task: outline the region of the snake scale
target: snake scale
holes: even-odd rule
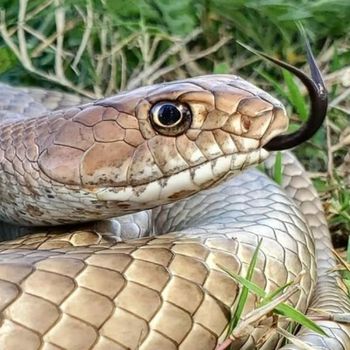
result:
[[[350,312],[350,304],[337,273],[331,270],[336,263],[322,207],[316,192],[302,167],[290,152],[284,153],[282,186],[278,185],[257,169],[243,170],[266,159],[269,154],[263,147],[287,129],[288,119],[281,103],[262,90],[238,77],[229,75],[211,75],[145,87],[93,102],[82,101],[76,96],[37,89],[20,89],[0,84],[0,217],[3,222],[2,237],[8,239],[0,244],[0,307],[1,311],[0,350],[63,350],[188,349],[213,350],[225,337],[231,309],[237,301],[239,286],[220,267],[244,275],[258,243],[262,239],[253,280],[268,293],[296,278],[300,279],[298,292],[290,297],[289,303],[309,315],[317,309],[334,314]],[[317,321],[329,336],[325,338],[302,327],[297,336],[312,349],[350,350],[350,328],[346,324],[330,321]],[[299,345],[287,344],[274,332],[269,318],[248,328],[246,334],[232,343],[232,349],[303,349]],[[244,315],[256,307],[257,298],[249,294]],[[10,224],[22,225],[26,233],[15,238]],[[267,169],[272,169],[273,155],[264,162]]]

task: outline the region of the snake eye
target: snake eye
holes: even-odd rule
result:
[[[179,103],[167,101],[168,102],[158,102],[151,108],[150,113],[150,119],[153,127],[161,134],[169,136],[175,136],[185,132],[189,128],[191,124],[192,118],[191,112],[188,106]]]

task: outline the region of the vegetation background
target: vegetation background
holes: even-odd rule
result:
[[[311,141],[299,147],[296,152],[310,173],[322,198],[336,245],[345,247],[350,230],[350,46],[350,0],[340,0],[148,0],[0,0],[0,81],[14,85],[38,86],[53,89],[60,89],[93,98],[109,95],[123,89],[130,89],[144,84],[210,73],[225,73],[238,74],[249,80],[283,100],[291,116],[291,129],[307,116],[308,101],[303,88],[291,75],[263,61],[237,44],[237,40],[277,57],[306,70],[304,46],[295,21],[302,22],[311,40],[313,49],[329,90],[330,104],[328,119],[324,126]]]

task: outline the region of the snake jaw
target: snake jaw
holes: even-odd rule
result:
[[[181,199],[185,198],[203,189],[213,186],[238,173],[243,169],[261,162],[268,157],[269,153],[262,148],[246,153],[238,153],[231,155],[225,155],[179,172],[161,180],[156,180],[142,185],[132,186],[128,186],[124,188],[103,188],[95,192],[96,198],[100,201],[111,201],[115,203],[116,210],[118,207],[118,202],[125,202],[132,203],[128,208],[132,213],[133,207],[146,209],[165,204]]]

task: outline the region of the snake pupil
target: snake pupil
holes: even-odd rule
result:
[[[168,136],[175,136],[179,135],[183,133],[190,127],[192,120],[192,116],[191,111],[188,105],[183,103],[180,103],[176,101],[162,101],[153,105],[149,113],[150,120],[153,127],[157,132],[163,135]]]
[[[158,112],[158,118],[161,124],[165,126],[170,126],[175,124],[180,120],[182,116],[181,112],[176,106],[169,104],[163,104],[165,105],[161,106]]]

